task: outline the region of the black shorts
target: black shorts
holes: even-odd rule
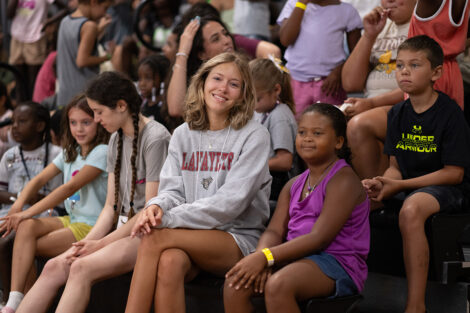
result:
[[[457,186],[453,185],[433,185],[417,189],[408,194],[406,198],[407,198],[416,193],[423,192],[429,194],[435,198],[436,198],[439,203],[440,207],[440,212],[449,213],[466,213],[470,212],[470,192],[464,190],[468,189],[460,185]]]

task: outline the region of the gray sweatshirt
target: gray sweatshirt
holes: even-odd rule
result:
[[[147,205],[156,204],[162,208],[164,213],[160,227],[172,228],[215,229],[226,231],[232,235],[245,256],[255,249],[258,240],[265,227],[269,214],[269,198],[271,179],[268,168],[268,158],[270,143],[269,132],[261,125],[251,119],[243,129],[235,130],[230,127],[217,131],[191,131],[186,123],[176,129],[170,141],[168,156],[163,166],[160,176],[159,194],[148,202]]]

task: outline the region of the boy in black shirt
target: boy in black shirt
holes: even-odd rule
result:
[[[380,201],[403,191],[408,194],[399,213],[399,225],[402,236],[404,260],[408,282],[408,295],[405,313],[425,312],[425,293],[429,261],[429,248],[424,229],[425,219],[438,212],[461,212],[469,207],[470,182],[469,177],[470,133],[462,111],[455,102],[446,95],[433,89],[434,82],[442,75],[443,52],[439,44],[426,35],[409,38],[398,48],[396,78],[399,86],[410,98],[394,106],[388,113],[387,132],[384,150],[390,157],[390,166],[381,177],[363,180],[363,185],[367,189],[371,199]]]

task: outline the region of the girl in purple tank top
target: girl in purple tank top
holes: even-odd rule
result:
[[[342,112],[331,104],[317,103],[308,108],[300,118],[296,140],[296,150],[309,168],[305,172],[289,181],[280,193],[276,209],[269,225],[259,241],[256,251],[240,260],[226,275],[224,290],[224,301],[226,313],[253,312],[253,307],[249,298],[255,293],[264,293],[267,312],[295,312],[299,310],[297,302],[314,297],[333,297],[350,295],[361,291],[367,276],[366,258],[369,251],[369,201],[360,180],[345,160],[349,157],[346,139],[346,120]]]

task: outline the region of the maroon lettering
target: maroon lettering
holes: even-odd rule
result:
[[[223,153],[222,156],[222,162],[223,160],[222,164],[222,168],[220,169],[225,170],[226,170],[225,163],[225,162],[227,158],[228,153]]]
[[[186,170],[187,168],[187,163],[186,165],[185,160],[187,153],[185,152],[183,152],[183,156],[181,170]]]
[[[230,152],[228,156],[227,166],[227,170],[230,171],[232,162],[234,157],[234,156],[233,152]]]
[[[213,170],[218,171],[220,170],[220,168],[219,164],[221,152],[216,152],[216,162],[215,169]]]
[[[194,171],[194,152],[193,154],[192,152],[191,157],[188,168],[189,171]]]
[[[211,152],[213,151],[209,152],[210,159],[211,163],[210,171],[212,171],[215,169],[213,168],[214,166],[215,152]]]
[[[201,167],[201,171],[208,171],[208,163],[207,165],[208,161],[207,152],[208,151],[204,152],[204,155]]]

